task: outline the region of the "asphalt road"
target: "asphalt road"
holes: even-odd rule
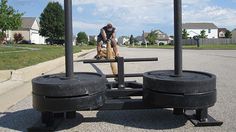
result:
[[[236,123],[234,122],[236,119],[236,80],[235,82],[236,74],[236,50],[183,50],[183,69],[188,70],[193,70],[209,72],[217,75],[217,84],[218,96],[216,106],[209,108],[209,114],[215,118],[224,122],[223,126],[217,127],[195,127],[183,116],[179,116],[173,115],[171,109],[142,110],[124,111],[88,111],[78,112],[76,119],[71,120],[67,120],[61,123],[61,124],[57,131],[67,131],[90,132],[141,132],[146,131],[150,132],[157,131],[177,131],[184,132],[196,131],[228,132],[236,132]],[[5,112],[0,114],[0,132],[9,131],[27,131],[25,130],[40,121],[40,114],[36,111],[32,109],[32,98],[29,96],[10,108]],[[138,57],[159,57],[159,62],[151,62],[129,63],[125,64],[125,72],[127,73],[144,72],[154,70],[160,70],[173,69],[173,64],[174,60],[173,55],[174,54],[173,50],[163,49],[136,49],[120,48],[120,55],[131,58]],[[78,63],[74,63],[75,71],[84,71],[95,72],[112,73],[108,64],[98,64],[94,65]],[[93,52],[79,59],[91,58],[96,54]],[[64,72],[64,67],[58,67],[57,71]],[[142,78],[132,78],[131,80],[137,80],[142,83]]]

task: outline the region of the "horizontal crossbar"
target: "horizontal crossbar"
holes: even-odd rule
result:
[[[143,73],[133,73],[131,74],[124,74],[124,77],[143,77]],[[118,77],[118,75],[108,74],[107,73],[106,78],[114,78]]]
[[[74,61],[77,62],[81,62],[82,61],[84,63],[104,63],[117,62],[117,59],[107,59],[101,60],[87,59],[88,60],[84,60]],[[126,58],[125,57],[124,62],[138,62],[153,61],[158,61],[158,60],[157,56],[156,58]]]

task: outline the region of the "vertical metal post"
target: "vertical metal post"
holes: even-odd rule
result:
[[[118,57],[117,59],[118,73],[118,88],[120,89],[124,89],[125,85],[124,77],[125,79],[124,72],[124,58],[122,57]]]
[[[64,0],[64,9],[65,15],[64,13],[65,17],[65,54],[66,70],[66,77],[71,78],[73,77],[73,51],[72,38],[73,34],[72,27],[72,0]]]
[[[175,75],[178,76],[182,76],[182,0],[174,0],[174,40],[175,46],[174,50],[175,54],[174,52],[175,58],[174,56],[175,60],[174,62],[175,68]]]

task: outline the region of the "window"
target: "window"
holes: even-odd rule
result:
[[[208,33],[211,33],[211,29],[208,29]]]

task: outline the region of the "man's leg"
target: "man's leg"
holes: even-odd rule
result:
[[[113,49],[113,50],[115,54],[115,56],[119,56],[117,45],[117,43],[115,39],[112,39],[111,42]]]
[[[98,37],[97,42],[97,55],[95,56],[99,56],[100,52],[101,52],[102,40],[100,37]]]

